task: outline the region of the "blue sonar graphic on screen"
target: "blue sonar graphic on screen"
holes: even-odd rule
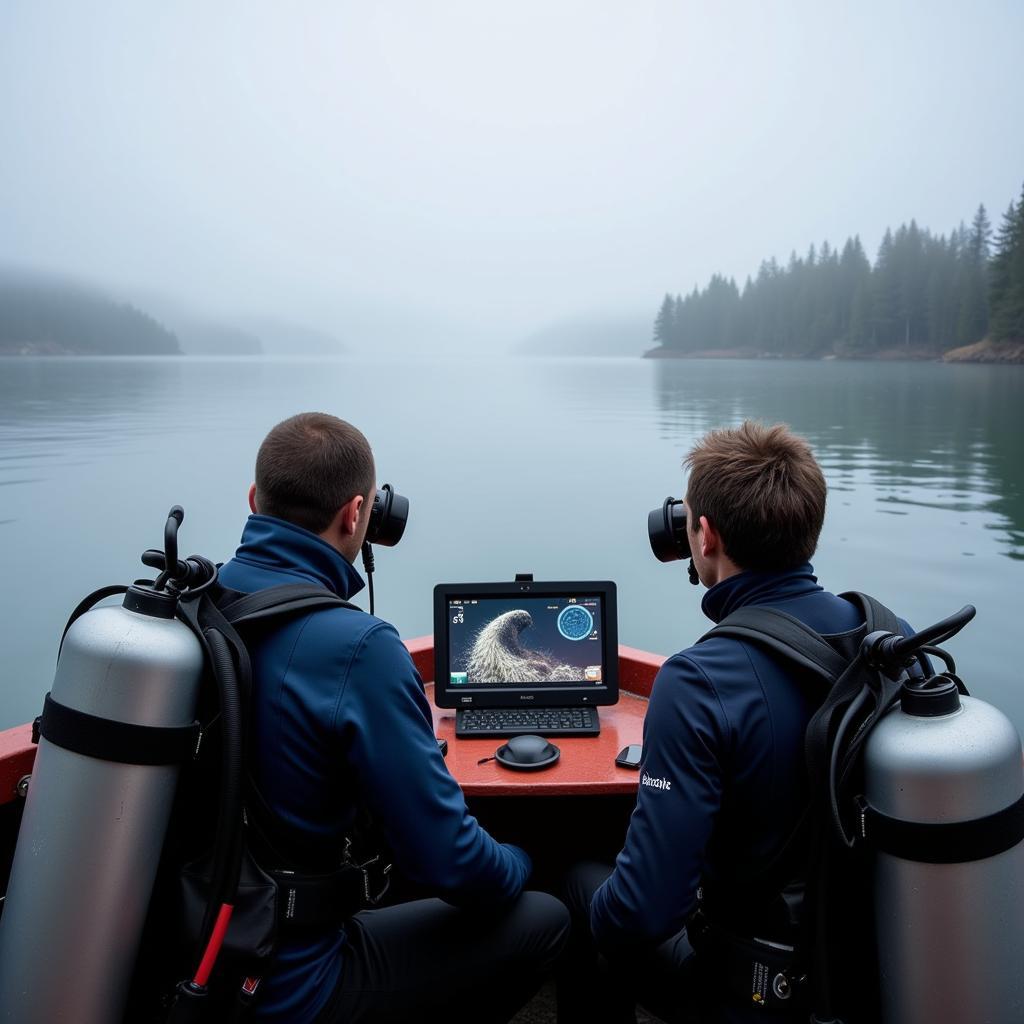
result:
[[[568,640],[577,641],[583,640],[590,636],[594,623],[593,615],[585,608],[579,605],[569,605],[560,612],[557,619],[557,627],[560,634]]]

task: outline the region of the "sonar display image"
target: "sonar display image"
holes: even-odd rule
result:
[[[503,683],[566,683],[593,684],[601,682],[601,643],[596,623],[600,605],[599,598],[569,597],[546,597],[497,600],[450,600],[450,669],[452,685],[473,685]]]
[[[589,636],[593,628],[594,622],[593,615],[585,608],[579,605],[568,605],[558,614],[557,627],[562,636],[574,641],[584,640]]]

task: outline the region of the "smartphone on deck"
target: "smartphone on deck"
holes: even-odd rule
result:
[[[642,757],[642,744],[630,744],[620,751],[615,760],[615,764],[621,767],[632,769],[639,769]]]

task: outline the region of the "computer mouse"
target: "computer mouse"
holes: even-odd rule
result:
[[[536,770],[548,767],[556,763],[560,756],[560,750],[543,737],[536,735],[519,735],[511,738],[494,754],[498,762],[508,767],[523,770]]]

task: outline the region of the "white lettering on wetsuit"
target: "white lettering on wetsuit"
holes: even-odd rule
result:
[[[652,777],[644,773],[641,780],[643,785],[648,787],[666,790],[671,790],[671,781],[667,779],[663,778]]]

